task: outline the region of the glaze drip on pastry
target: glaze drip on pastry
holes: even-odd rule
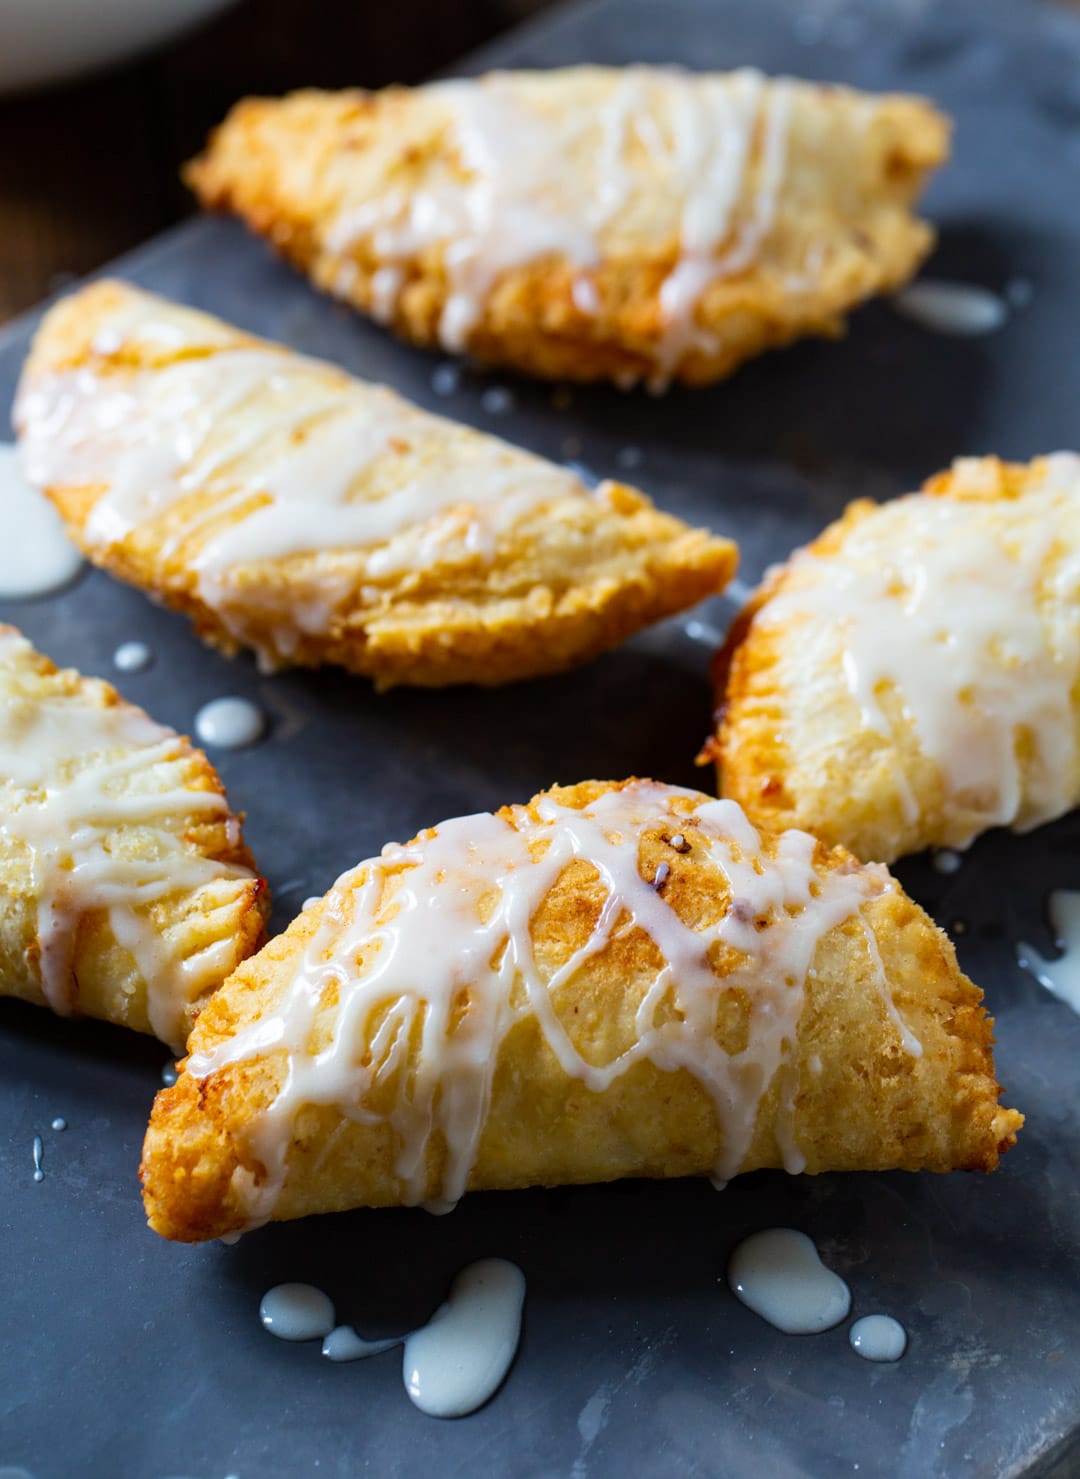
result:
[[[837,644],[846,686],[864,729],[891,738],[897,722],[913,725],[920,752],[940,769],[952,826],[947,841],[961,848],[987,827],[1004,824],[1024,831],[1061,815],[1074,805],[1080,761],[1075,708],[1080,669],[1080,629],[1071,615],[1080,596],[1080,541],[1075,536],[1080,484],[1080,456],[1060,454],[1042,460],[1041,473],[1021,496],[999,499],[989,508],[980,495],[996,487],[999,464],[972,459],[955,464],[952,497],[918,493],[883,506],[848,530],[840,552],[796,555],[785,588],[762,605],[754,624],[762,633],[793,623],[797,629],[792,672],[811,685],[822,658],[834,660]],[[898,765],[892,776],[909,824],[920,814],[911,782]],[[895,694],[902,717],[885,700]]]
[[[343,255],[343,270],[356,243],[370,237],[377,256],[390,264],[378,272],[372,315],[387,321],[406,278],[404,265],[433,247],[444,250],[450,289],[438,322],[438,340],[449,352],[462,352],[501,273],[546,257],[560,257],[580,271],[573,297],[583,312],[595,311],[595,288],[587,273],[603,259],[606,240],[623,213],[632,214],[644,184],[640,159],[647,158],[680,204],[679,258],[659,290],[665,328],[659,352],[659,381],[676,365],[695,337],[694,308],[708,283],[750,266],[771,227],[783,176],[791,87],[785,80],[770,83],[755,69],[698,78],[671,70],[634,67],[619,72],[603,104],[594,111],[568,111],[558,121],[529,107],[512,78],[496,73],[475,81],[444,82],[426,89],[430,104],[444,119],[448,151],[467,175],[465,184],[449,174],[414,191],[396,187],[340,214],[326,229],[325,246]]]
[[[82,700],[67,693],[41,693],[36,670],[25,671],[34,650],[11,628],[0,631],[0,836],[6,856],[22,858],[37,911],[32,950],[46,1003],[65,1016],[77,1007],[74,961],[77,937],[94,913],[106,914],[113,939],[133,957],[146,986],[149,1028],[164,1041],[180,1047],[186,1036],[185,1010],[204,992],[219,984],[240,956],[236,935],[226,929],[206,947],[191,954],[182,921],[162,930],[148,914],[153,904],[230,880],[254,878],[251,869],[206,855],[186,841],[185,830],[203,820],[224,822],[230,848],[239,846],[239,824],[219,789],[194,789],[190,782],[191,751],[186,741],[129,705]],[[217,902],[229,912],[236,906],[231,888]]]
[[[528,509],[567,496],[589,496],[573,474],[514,448],[495,459],[488,441],[479,437],[448,446],[443,460],[420,475],[383,483],[387,466],[444,434],[449,424],[413,407],[383,387],[361,385],[317,362],[269,348],[233,348],[112,379],[105,358],[99,374],[88,368],[45,376],[19,399],[23,463],[30,481],[39,486],[104,485],[82,532],[89,545],[103,550],[123,540],[148,519],[176,509],[165,558],[192,540],[199,597],[221,612],[235,599],[233,573],[238,565],[339,549],[371,548],[366,567],[372,579],[449,557],[491,559],[495,537]],[[302,615],[307,626],[325,624],[327,615],[314,608]]]
[[[341,878],[329,895],[299,971],[275,1008],[207,1052],[194,1051],[185,1070],[197,1079],[283,1048],[288,1068],[278,1095],[250,1129],[252,1148],[267,1173],[258,1187],[250,1177],[250,1223],[270,1218],[286,1175],[286,1158],[297,1115],[305,1105],[335,1105],[344,1117],[368,1123],[381,1117],[394,1127],[403,1200],[416,1204],[429,1196],[427,1154],[434,1137],[447,1148],[440,1199],[455,1202],[466,1189],[488,1111],[499,1044],[516,1021],[532,1016],[564,1073],[599,1094],[643,1060],[670,1074],[684,1069],[707,1090],[723,1133],[717,1176],[734,1175],[749,1149],[762,1099],[783,1067],[797,1033],[807,975],[821,939],[893,886],[883,869],[817,872],[810,836],[789,831],[768,851],[737,805],[651,782],[635,782],[603,794],[579,810],[542,797],[533,815],[524,807],[451,820],[407,847],[395,845]],[[607,1062],[579,1053],[557,1010],[559,989],[620,936],[638,930],[652,942],[657,967],[637,1009],[634,1044]],[[577,859],[599,875],[606,896],[589,938],[545,978],[537,964],[531,932],[535,917],[558,880]],[[715,870],[731,901],[718,923],[695,929],[638,870],[642,838],[660,827],[676,853],[693,852],[695,866]],[[716,1013],[723,993],[745,993],[750,1003],[745,1047],[730,1054],[716,1041]],[[804,1168],[792,1128],[794,1084],[787,1086],[779,1137],[788,1170]],[[922,1050],[898,1016],[878,961],[875,969],[885,1010],[909,1054]],[[312,1038],[318,1012],[329,998],[336,1002],[329,1025]],[[868,948],[876,960],[873,932],[863,925]],[[384,1112],[369,1108],[380,1094]]]

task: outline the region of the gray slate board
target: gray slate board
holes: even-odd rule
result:
[[[268,1229],[231,1249],[169,1247],[144,1229],[135,1176],[142,1130],[165,1053],[147,1040],[0,1002],[0,1248],[4,1265],[0,1352],[0,1465],[24,1465],[36,1479],[263,1479],[501,1475],[508,1479],[851,1474],[911,1478],[1072,1471],[1070,1436],[1080,1418],[1078,1081],[1080,1022],[1015,966],[1017,938],[1051,948],[1041,910],[1049,888],[1080,885],[1074,818],[1024,838],[987,836],[950,879],[916,859],[900,873],[942,924],[963,921],[960,957],[998,1017],[1000,1075],[1029,1124],[996,1178],[751,1176],[719,1195],[689,1182],[472,1197],[449,1219],[412,1211],[360,1213]],[[668,509],[739,537],[749,581],[860,494],[891,496],[961,454],[994,450],[1020,457],[1080,442],[1080,25],[1062,13],[1004,1],[597,0],[496,44],[471,66],[656,61],[722,68],[745,63],[868,87],[924,90],[957,116],[956,161],[933,188],[928,207],[943,229],[932,272],[1000,288],[1020,277],[1034,295],[997,336],[966,341],[931,337],[878,304],[858,313],[846,343],[802,345],[749,366],[727,385],[655,399],[600,389],[574,391],[571,409],[555,410],[547,387],[471,373],[449,402],[432,393],[433,361],[319,298],[232,223],[195,221],[128,258],[119,270],[135,281],[317,354],[555,458],[573,456],[607,476],[628,442],[645,452],[635,477]],[[202,648],[182,621],[95,572],[59,599],[2,608],[55,660],[108,676],[114,646],[139,636],[159,655],[155,668],[120,685],[159,718],[185,730],[202,701],[225,692],[251,694],[273,715],[273,735],[256,751],[218,757],[235,805],[248,810],[250,842],[273,883],[279,925],[355,860],[444,816],[524,798],[551,781],[635,773],[708,784],[690,763],[709,722],[708,650],[670,623],[575,674],[502,692],[374,695],[368,685],[331,672],[263,678]],[[401,1330],[428,1314],[464,1262],[490,1253],[518,1260],[530,1279],[524,1342],[506,1385],[484,1411],[453,1425],[424,1418],[406,1400],[395,1355],[341,1368],[264,1336],[256,1317],[259,1296],[276,1281],[307,1278],[331,1292],[341,1317],[372,1334]],[[854,1313],[889,1310],[908,1324],[911,1348],[899,1366],[874,1367],[851,1354],[845,1328],[803,1340],[778,1334],[737,1303],[721,1284],[728,1251],[747,1232],[774,1224],[805,1228],[854,1289]],[[0,405],[7,404],[32,325],[27,319],[0,338]],[[516,410],[485,416],[479,396],[488,383],[512,385]],[[32,1181],[33,1134],[44,1134],[44,1182]],[[720,600],[703,617],[723,627],[734,605]]]

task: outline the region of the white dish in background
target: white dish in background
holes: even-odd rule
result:
[[[228,4],[232,0],[0,0],[0,93],[9,93],[71,78],[123,60],[167,40]]]

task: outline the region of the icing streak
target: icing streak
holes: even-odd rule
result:
[[[194,820],[228,817],[226,801],[217,791],[195,791],[184,786],[190,751],[181,738],[128,705],[100,706],[79,692],[42,691],[42,678],[24,665],[31,648],[23,638],[7,633],[0,640],[0,832],[5,850],[25,858],[30,871],[42,991],[51,1008],[66,1016],[76,1004],[73,968],[77,934],[90,914],[105,914],[115,941],[130,953],[147,989],[149,1026],[165,1042],[181,1048],[186,1034],[184,1007],[231,970],[235,946],[230,934],[191,956],[150,918],[151,906],[185,892],[248,876],[250,871],[200,856],[183,839]],[[209,888],[202,905],[207,913],[233,904],[233,890],[219,900]]]
[[[498,536],[529,510],[566,497],[593,497],[569,471],[419,410],[386,389],[358,382],[332,368],[270,346],[211,345],[213,321],[178,311],[169,322],[172,349],[202,350],[151,369],[128,369],[123,353],[160,328],[168,307],[139,295],[144,323],[130,304],[114,314],[120,328],[99,333],[95,366],[38,376],[20,392],[16,411],[24,471],[39,488],[103,485],[81,532],[91,549],[109,549],[152,520],[160,520],[162,565],[181,563],[193,571],[197,593],[239,641],[257,648],[270,663],[296,645],[295,630],[326,632],[341,598],[356,590],[358,572],[328,563],[335,551],[363,551],[361,575],[378,597],[378,582],[435,564],[491,562]],[[286,609],[274,607],[276,584],[237,573],[252,562],[304,556],[324,557],[294,571]]]
[[[882,869],[818,875],[812,866],[813,839],[788,831],[768,851],[738,805],[649,782],[634,782],[577,810],[542,796],[534,812],[515,806],[507,817],[481,814],[448,821],[409,846],[393,845],[339,880],[324,902],[322,920],[294,980],[273,1010],[209,1052],[192,1054],[187,1071],[201,1078],[226,1066],[284,1049],[288,1066],[282,1089],[254,1129],[252,1147],[267,1170],[266,1182],[251,1192],[252,1224],[268,1218],[284,1181],[291,1128],[302,1105],[331,1105],[360,1122],[389,1121],[397,1135],[397,1174],[405,1201],[456,1201],[466,1189],[487,1115],[499,1046],[515,1020],[532,1015],[564,1072],[598,1094],[644,1059],[664,1072],[689,1071],[714,1103],[724,1145],[715,1173],[724,1179],[737,1171],[749,1149],[760,1101],[788,1058],[797,1033],[807,974],[821,938],[892,884]],[[661,962],[639,1001],[631,1044],[601,1064],[582,1056],[558,1012],[559,988],[588,973],[590,962],[630,928],[640,930],[655,943]],[[554,968],[538,961],[530,927],[538,909],[575,858],[595,869],[606,896],[588,939]],[[719,897],[729,893],[727,913],[710,922],[687,922],[639,870],[639,849],[644,835],[665,835],[693,852],[695,867],[713,870]],[[733,989],[750,1001],[746,1047],[729,1054],[715,1039],[720,995]],[[778,1133],[788,1168],[803,1168],[792,1127],[794,1081],[788,1085]],[[426,1156],[434,1135],[447,1147],[443,1184],[431,1188]],[[886,1008],[902,1031],[876,955],[872,932],[864,926]],[[378,1115],[367,1107],[376,1090],[392,1104]],[[723,954],[723,974],[710,963]]]
[[[1040,480],[1016,498],[998,499],[912,495],[882,507],[849,530],[837,555],[795,557],[790,587],[766,604],[755,621],[770,625],[800,622],[791,678],[800,681],[801,666],[835,659],[837,645],[847,688],[866,729],[891,740],[897,722],[883,704],[883,694],[895,690],[902,712],[901,725],[912,725],[923,755],[935,764],[945,785],[949,846],[962,847],[988,826],[1011,825],[1023,831],[1062,814],[1075,804],[1080,778],[1074,693],[1080,674],[1080,631],[1074,615],[1080,594],[1080,456],[1058,454],[1043,460]],[[996,487],[995,464],[971,460],[955,465],[959,491],[979,492],[985,477]],[[912,776],[903,772],[897,756],[894,781],[909,823],[918,817]]]
[[[584,274],[601,262],[645,194],[672,207],[679,239],[677,262],[659,289],[663,328],[656,354],[661,383],[688,351],[711,343],[694,324],[694,308],[708,284],[751,267],[773,225],[784,174],[793,84],[768,81],[749,68],[723,76],[693,76],[672,69],[633,67],[614,72],[599,106],[554,112],[543,107],[545,91],[496,74],[474,81],[444,83],[422,90],[444,124],[444,156],[416,187],[392,187],[357,203],[346,201],[323,240],[329,254],[340,257],[339,276],[345,292],[350,286],[348,253],[363,240],[383,262],[402,265],[434,247],[444,249],[449,290],[439,325],[439,339],[449,351],[462,351],[483,313],[488,295],[502,273],[545,257],[559,257]],[[405,278],[377,273],[372,313],[386,320]],[[578,276],[572,297],[584,313],[600,306],[590,277]]]

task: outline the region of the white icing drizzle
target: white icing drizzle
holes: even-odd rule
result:
[[[151,649],[142,641],[132,640],[121,644],[113,653],[113,665],[119,671],[126,673],[134,673],[144,671],[153,664],[154,655]]]
[[[343,260],[363,240],[384,261],[400,265],[433,248],[442,248],[450,290],[439,324],[439,341],[450,351],[463,351],[501,274],[545,257],[560,257],[575,269],[571,296],[579,312],[592,318],[603,305],[591,270],[604,260],[606,245],[643,190],[666,190],[676,210],[679,256],[659,291],[664,327],[656,351],[654,383],[665,383],[688,350],[713,347],[694,326],[695,307],[710,283],[746,270],[756,260],[773,224],[784,174],[793,84],[785,80],[770,82],[751,68],[712,77],[640,66],[620,69],[599,106],[551,116],[529,102],[514,83],[498,73],[473,81],[444,83],[425,89],[426,100],[445,120],[447,161],[455,158],[463,174],[436,163],[423,185],[410,191],[395,185],[355,205],[347,202],[324,235],[323,247]],[[387,305],[373,283],[372,315],[385,318]]]
[[[41,1182],[44,1178],[44,1172],[42,1166],[43,1151],[44,1147],[41,1135],[34,1135],[32,1146],[33,1164],[34,1168],[33,1175],[34,1182]]]
[[[309,1284],[292,1282],[274,1286],[262,1298],[259,1310],[260,1320],[263,1326],[270,1334],[287,1341],[306,1341],[328,1336],[334,1327],[335,1315],[333,1303],[323,1291]]]
[[[482,1406],[502,1384],[517,1351],[526,1286],[525,1277],[517,1266],[505,1260],[490,1258],[472,1264],[456,1277],[447,1300],[426,1325],[406,1337],[402,1371],[408,1395],[417,1407],[429,1415],[445,1418],[464,1416]]]
[[[255,744],[266,731],[266,718],[262,711],[248,699],[237,696],[226,696],[208,702],[199,709],[195,717],[194,729],[199,741],[205,745],[228,749],[243,748]]]
[[[334,1328],[325,1336],[322,1346],[322,1355],[335,1363],[348,1362],[373,1356],[382,1353],[403,1343],[406,1337],[402,1336],[373,1340],[364,1339],[350,1326],[342,1325]]]
[[[703,79],[702,92],[675,135],[678,164],[687,191],[682,215],[679,262],[661,286],[660,301],[667,327],[658,351],[659,373],[651,378],[652,388],[661,387],[689,349],[711,346],[709,337],[695,327],[693,309],[711,282],[743,271],[753,264],[774,221],[783,176],[791,101],[791,85],[781,80],[767,88],[760,74],[748,71],[734,74],[729,87],[717,79]],[[750,214],[727,251],[718,257],[717,248],[728,236],[748,172],[755,125],[760,114],[763,121],[760,174]]]
[[[51,1123],[51,1128],[56,1132],[64,1132],[67,1128],[67,1121],[62,1117],[55,1117]]]
[[[227,937],[189,958],[180,957],[168,932],[161,932],[148,917],[149,906],[170,896],[250,874],[248,870],[200,856],[185,846],[183,835],[190,817],[211,819],[228,811],[220,793],[186,788],[182,778],[189,751],[180,737],[127,705],[98,706],[77,695],[42,696],[36,675],[26,676],[20,664],[32,649],[22,636],[11,632],[0,635],[0,795],[4,799],[0,833],[27,851],[37,914],[36,924],[42,992],[53,1010],[66,1016],[75,1004],[72,962],[78,928],[88,913],[104,911],[117,942],[130,952],[146,985],[150,1026],[167,1043],[183,1047],[185,1005],[222,977],[234,943]],[[115,845],[125,833],[141,839],[138,852]]]
[[[793,559],[793,584],[765,604],[755,621],[762,626],[798,622],[790,679],[799,683],[803,665],[830,663],[838,647],[844,679],[865,728],[890,740],[894,728],[880,701],[883,691],[895,688],[923,755],[936,764],[946,787],[947,842],[961,849],[988,826],[1011,825],[1024,831],[1063,814],[1075,804],[1080,775],[1073,693],[1080,673],[1080,631],[1074,615],[1080,592],[1080,457],[1064,453],[1048,458],[1044,480],[1015,499],[987,502],[918,494],[885,505],[848,531],[838,555],[819,557],[802,552]],[[910,778],[896,755],[891,774],[904,815],[912,823],[920,814]],[[997,478],[993,465],[975,460],[956,464],[957,475],[977,487],[983,477]]]
[[[297,645],[296,631],[327,631],[339,603],[356,590],[356,574],[324,563],[335,551],[363,552],[363,577],[377,597],[378,583],[433,564],[491,562],[499,536],[531,509],[566,498],[595,496],[570,473],[530,454],[423,412],[382,387],[363,384],[327,366],[274,347],[219,347],[143,371],[110,366],[42,374],[22,386],[16,408],[23,468],[30,482],[41,488],[102,484],[82,534],[90,548],[106,550],[155,517],[169,520],[161,558],[175,557],[182,540],[200,599],[216,611],[237,640],[254,647],[271,667]],[[308,573],[309,592],[295,595],[304,571],[294,570],[288,609],[278,611],[267,582],[237,577],[252,562],[323,555]],[[174,310],[188,348],[205,350],[212,322]],[[133,311],[117,312],[124,332],[115,353],[144,336]],[[168,310],[139,294],[146,316]]]
[[[774,1326],[787,1334],[814,1334],[831,1328],[846,1319],[852,1298],[847,1283],[822,1263],[816,1246],[806,1234],[789,1228],[772,1228],[751,1235],[739,1244],[731,1256],[727,1274],[729,1286],[741,1301]]]
[[[1080,891],[1058,890],[1049,894],[1048,909],[1055,939],[1062,951],[1058,958],[1048,961],[1031,945],[1021,942],[1017,947],[1017,957],[1020,964],[1034,975],[1044,987],[1080,1014]]]
[[[0,599],[23,599],[48,595],[70,584],[83,566],[82,556],[66,538],[60,517],[43,496],[25,480],[18,466],[16,448],[0,442]]]
[[[853,1323],[849,1337],[852,1348],[865,1359],[875,1362],[895,1362],[903,1356],[907,1345],[907,1333],[903,1325],[891,1316],[876,1314],[862,1317]]]
[[[410,1399],[426,1414],[442,1418],[463,1417],[489,1400],[504,1380],[518,1348],[526,1285],[522,1270],[507,1260],[488,1258],[469,1265],[455,1278],[448,1297],[426,1324],[405,1335],[366,1341],[351,1326],[333,1326],[334,1306],[326,1294],[309,1284],[282,1284],[268,1291],[260,1305],[260,1321],[270,1333],[288,1341],[305,1341],[323,1336],[322,1355],[335,1363],[364,1359],[403,1345],[403,1379]]]
[[[282,1089],[249,1133],[266,1178],[248,1189],[252,1227],[270,1216],[284,1181],[291,1128],[301,1106],[327,1104],[362,1122],[385,1118],[396,1132],[401,1196],[411,1204],[429,1198],[427,1152],[433,1134],[444,1140],[448,1161],[436,1198],[453,1204],[466,1190],[487,1114],[498,1047],[515,1020],[532,1015],[565,1073],[600,1093],[636,1063],[647,1060],[666,1073],[685,1069],[700,1082],[714,1104],[725,1142],[716,1174],[725,1179],[737,1171],[750,1146],[761,1098],[787,1061],[801,1013],[805,980],[820,939],[893,884],[883,869],[816,875],[811,837],[793,830],[778,838],[772,858],[738,805],[650,782],[634,782],[578,810],[541,798],[538,821],[522,806],[506,818],[485,814],[451,820],[407,847],[393,845],[340,879],[324,902],[322,919],[294,981],[273,1010],[208,1052],[193,1053],[187,1071],[197,1077],[284,1048],[288,1065]],[[556,1011],[556,993],[616,935],[632,925],[650,936],[664,960],[636,1012],[636,1041],[612,1061],[598,1065],[581,1057]],[[593,865],[608,895],[588,941],[545,980],[532,953],[531,918],[569,864],[577,857]],[[638,870],[641,838],[659,830],[680,853],[697,848],[701,866],[715,869],[732,894],[730,911],[712,926],[690,926]],[[745,992],[751,1004],[746,1047],[730,1056],[714,1038],[718,999],[731,988]],[[793,1132],[794,1075],[789,1075],[777,1134],[790,1171],[804,1166]],[[896,1014],[869,926],[863,923],[883,1002],[911,1052],[920,1049]],[[328,988],[337,1000],[317,1053],[308,1050],[312,1026]],[[365,1107],[370,1092],[395,1083],[392,1106],[378,1117]],[[714,973],[709,952],[725,947],[736,959],[723,977]],[[470,1010],[454,1021],[454,1004],[467,984]],[[419,1031],[421,1046],[410,1068],[410,1043]]]
[[[892,301],[895,310],[927,330],[954,337],[974,337],[994,332],[1003,326],[1009,315],[1009,304],[992,291],[973,285],[948,281],[924,279],[911,284],[895,295]]]

